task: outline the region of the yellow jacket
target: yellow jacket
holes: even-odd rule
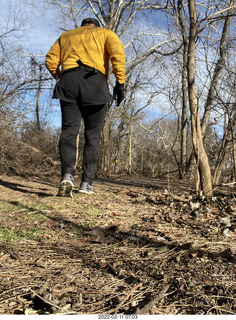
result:
[[[125,59],[124,46],[116,34],[111,30],[104,28],[89,26],[84,26],[79,28],[78,28],[62,33],[58,40],[52,46],[46,56],[46,66],[54,78],[61,75],[65,70],[78,67],[77,60],[81,60],[84,64],[94,68],[100,71],[108,78],[109,70],[109,59],[112,64],[112,71],[115,75],[119,83],[124,83],[126,78],[125,69]]]

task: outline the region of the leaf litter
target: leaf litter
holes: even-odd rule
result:
[[[170,186],[164,180],[126,177],[114,177],[110,179],[97,179],[94,184],[97,193],[90,195],[81,195],[75,190],[74,199],[56,198],[57,179],[52,178],[45,181],[38,177],[25,178],[1,176],[0,243],[0,314],[195,314],[236,314],[236,233],[235,228],[236,218],[236,187],[225,187],[218,191],[213,198],[196,197],[187,184],[177,183]]]

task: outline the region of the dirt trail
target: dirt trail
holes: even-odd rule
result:
[[[236,269],[235,265],[236,247],[235,219],[236,215],[236,190],[234,186],[222,189],[211,199],[196,198],[188,185],[152,179],[145,179],[117,176],[110,179],[99,179],[94,182],[95,194],[91,195],[79,194],[76,188],[73,199],[56,197],[58,178],[44,180],[37,177],[28,178],[0,176],[0,284],[0,314],[164,314],[236,314]]]

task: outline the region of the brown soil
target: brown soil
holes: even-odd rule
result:
[[[195,197],[190,186],[177,182],[168,182],[155,179],[144,179],[118,176],[108,179],[99,179],[94,182],[95,194],[91,195],[80,194],[75,190],[73,199],[56,197],[58,178],[44,179],[33,177],[27,178],[0,176],[0,241],[0,314],[190,314],[236,314],[236,234],[235,230],[236,204],[236,189],[233,185],[218,189],[214,197],[210,199]]]

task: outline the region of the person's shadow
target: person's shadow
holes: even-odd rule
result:
[[[0,179],[0,185],[1,185],[7,188],[11,189],[15,191],[17,191],[28,194],[35,194],[39,197],[48,197],[53,196],[53,194],[49,194],[45,192],[41,192],[30,190],[28,189],[32,189],[32,187],[23,185],[19,183],[16,183],[4,181]],[[47,190],[46,188],[44,189],[41,188],[41,190]]]

